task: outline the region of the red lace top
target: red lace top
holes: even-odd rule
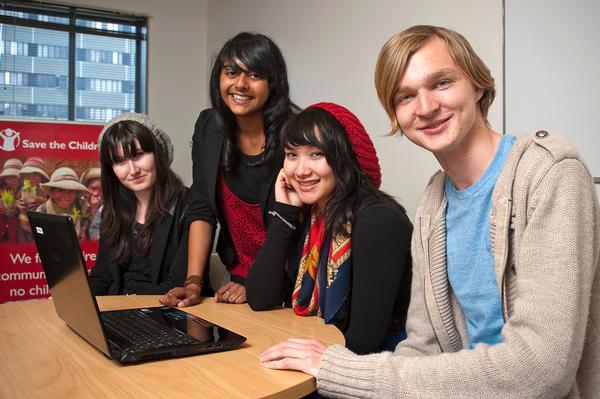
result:
[[[229,188],[225,181],[223,174],[221,173],[219,179],[219,186],[218,193],[224,219],[225,223],[231,236],[237,257],[237,262],[227,267],[228,271],[233,275],[241,276],[245,279],[249,270],[265,240],[266,234],[266,229],[263,223],[262,213],[260,203],[254,204],[247,203],[238,198]]]

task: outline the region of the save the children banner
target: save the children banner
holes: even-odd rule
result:
[[[0,303],[17,300],[46,297],[50,294],[25,212],[31,210],[49,213],[67,214],[73,218],[88,270],[94,265],[98,246],[99,220],[102,200],[97,140],[103,125],[65,123],[0,120]]]

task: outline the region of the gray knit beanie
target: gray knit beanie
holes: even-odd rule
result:
[[[98,148],[100,152],[102,139],[106,131],[113,125],[122,121],[133,121],[139,123],[149,129],[160,144],[163,146],[169,165],[172,164],[174,148],[170,138],[156,123],[145,114],[131,112],[127,112],[119,115],[111,119],[106,123],[99,136],[98,141]]]

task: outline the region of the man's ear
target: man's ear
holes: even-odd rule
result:
[[[484,89],[482,88],[477,88],[477,87],[475,88],[477,95],[477,101],[478,103],[481,99],[484,93]]]

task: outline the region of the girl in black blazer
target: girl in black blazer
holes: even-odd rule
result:
[[[199,302],[206,266],[212,247],[216,224],[220,225],[217,252],[230,273],[231,281],[216,291],[215,298],[218,302],[241,303],[246,301],[245,277],[264,240],[270,217],[267,212],[273,202],[273,184],[282,161],[278,140],[279,132],[284,122],[298,108],[290,101],[285,62],[279,49],[272,40],[263,35],[243,32],[230,39],[222,48],[213,64],[210,82],[210,95],[212,108],[202,111],[195,125],[192,154],[193,166],[193,183],[191,190],[189,248],[187,279],[185,285],[172,290],[161,299],[161,303],[173,306],[187,306]]]

